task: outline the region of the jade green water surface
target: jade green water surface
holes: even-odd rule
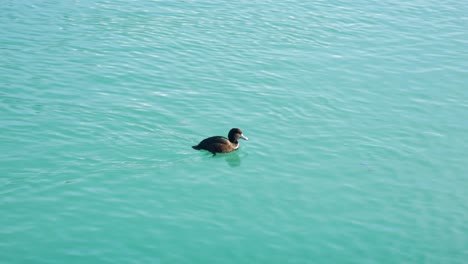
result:
[[[273,1],[269,0],[249,1],[126,1],[118,0],[44,1],[4,0],[0,4],[0,263],[221,263],[468,263],[468,86],[468,5],[463,1],[388,1]],[[213,157],[210,153],[190,148],[204,138],[216,135],[226,136],[230,128],[239,127],[250,140],[242,142],[238,151]]]

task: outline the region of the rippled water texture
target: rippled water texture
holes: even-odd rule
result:
[[[466,263],[468,256],[467,157],[468,77],[468,5],[463,1],[266,1],[56,1],[3,1],[0,5],[0,263]],[[214,157],[207,153],[190,148],[207,136],[226,135],[231,127],[240,127],[251,140],[242,142],[239,151]]]

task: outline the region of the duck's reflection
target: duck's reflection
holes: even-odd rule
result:
[[[236,151],[233,152],[225,155],[225,159],[229,166],[233,167],[237,167],[241,165],[241,159],[238,152]]]
[[[224,153],[219,153],[213,156],[211,153],[207,152],[206,155],[207,156],[214,159],[224,159],[230,167],[239,167],[241,164],[241,159],[245,158],[247,155],[246,153],[242,153],[238,151],[232,151],[234,152]]]

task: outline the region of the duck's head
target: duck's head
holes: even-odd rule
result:
[[[229,132],[228,137],[229,141],[234,142],[232,143],[237,143],[238,139],[241,138],[245,140],[247,140],[249,139],[245,136],[243,134],[241,130],[242,129],[236,128],[232,128]]]

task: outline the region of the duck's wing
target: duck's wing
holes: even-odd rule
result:
[[[207,138],[203,140],[199,143],[198,147],[203,148],[213,144],[229,144],[229,140],[227,138],[220,136],[212,136],[214,137]]]

